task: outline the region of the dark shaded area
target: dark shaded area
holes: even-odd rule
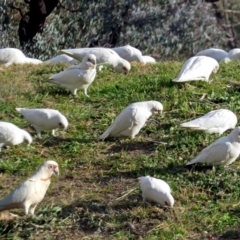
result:
[[[205,2],[209,3],[218,2],[220,1],[218,0],[205,0]]]
[[[27,43],[30,43],[30,47],[34,43],[33,39],[37,33],[41,33],[43,28],[43,26],[47,17],[53,10],[57,5],[59,1],[60,0],[32,0],[28,1],[23,1],[29,5],[29,11],[23,15],[20,9],[14,6],[13,1],[10,5],[11,8],[19,11],[21,15],[21,19],[19,23],[19,27],[18,32],[20,44],[23,48],[25,48]]]
[[[158,144],[154,142],[135,142],[129,143],[131,142],[125,142],[127,143],[118,144],[114,145],[108,149],[108,153],[115,152],[113,153],[118,153],[124,151],[130,152],[133,151],[140,151],[145,153],[146,154],[153,152],[156,148]],[[106,141],[112,141],[115,139],[111,138],[109,139],[104,140]]]
[[[95,138],[87,139],[81,138],[83,139],[77,138],[70,138],[54,137],[53,136],[51,137],[50,138],[46,140],[46,139],[40,141],[43,141],[43,146],[48,147],[58,146],[59,144],[64,142],[65,143],[69,143],[73,142],[84,143],[97,142],[97,139]]]

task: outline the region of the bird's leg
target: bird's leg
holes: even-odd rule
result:
[[[42,139],[41,132],[42,131],[36,130],[37,132],[37,137],[40,139]]]
[[[75,97],[77,94],[77,90],[79,89],[74,89],[73,94]]]
[[[28,202],[25,202],[24,205],[24,210],[26,215],[27,215],[29,211],[30,205]]]
[[[144,207],[146,207],[146,199],[144,195],[142,193]]]
[[[52,136],[56,137],[55,129],[53,129],[52,132]]]
[[[32,215],[34,215],[35,209],[37,206],[37,204],[33,205],[32,205],[29,210],[29,213]]]
[[[84,93],[86,97],[90,97],[87,93],[87,88],[85,88],[84,91]]]
[[[0,153],[2,150],[3,145],[4,146],[3,142],[1,145],[0,143]]]

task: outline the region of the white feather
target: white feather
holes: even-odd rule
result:
[[[0,122],[0,151],[3,146],[11,146],[20,144],[25,141],[27,141],[29,146],[32,142],[32,138],[30,134],[26,131],[20,128],[13,124],[8,122]]]
[[[143,60],[144,58],[145,63],[156,63],[156,60],[152,57],[151,56],[143,55]]]
[[[240,58],[240,48],[233,48],[235,49],[231,49],[228,54],[228,58],[231,60],[239,60]]]
[[[93,54],[96,56],[97,64],[106,64],[106,63],[113,67],[116,71],[121,72],[127,73],[130,71],[131,67],[130,63],[124,59],[119,56],[116,52],[109,48],[80,48],[76,49],[66,49],[59,51],[61,52],[80,61],[88,54]]]
[[[240,127],[235,127],[237,128],[233,129],[229,135],[221,138],[214,142],[209,146],[201,151],[198,156],[186,164],[186,165],[190,165],[196,163],[205,163],[211,165],[228,165],[235,161],[239,155],[240,153]]]
[[[58,55],[52,58],[45,61],[43,62],[46,63],[68,63],[72,65],[75,65],[80,62],[75,59],[65,54],[60,54],[62,55]]]
[[[125,46],[113,48],[111,49],[114,51],[122,58],[128,61],[129,62],[134,62],[134,61],[143,63],[144,65],[145,63],[145,61],[142,55],[142,52],[136,48],[133,47],[129,45],[125,45]]]
[[[216,73],[219,67],[219,66],[218,62],[214,59],[209,57],[203,56],[195,56],[197,57],[192,57],[185,62],[178,77],[172,80],[173,82],[177,82],[196,81],[201,80],[205,81],[209,81],[209,78],[212,72]]]
[[[53,130],[52,131],[53,136],[55,136],[55,129],[60,128],[65,130],[68,126],[68,121],[65,116],[58,111],[59,110],[47,109],[32,109],[20,108],[16,108],[17,111],[21,113],[26,120],[34,127],[37,132],[38,137],[41,138],[41,131],[49,130]]]
[[[14,48],[2,48],[4,49],[0,49],[0,65],[9,66],[13,64],[38,64],[42,63],[42,61],[37,59],[31,58],[26,57],[22,52],[21,50]]]
[[[145,124],[147,120],[152,114],[154,111],[162,112],[163,108],[162,104],[160,102],[154,101],[148,101],[144,102],[137,102],[130,105],[122,111],[111,125],[99,138],[99,140],[103,140],[109,137],[127,137],[134,138]]]
[[[219,62],[223,60],[224,58],[228,57],[228,52],[225,51],[221,49],[214,48],[211,48],[203,50],[199,52],[194,56],[205,56],[213,58],[217,61]]]
[[[0,201],[0,211],[17,208],[23,208],[26,214],[31,213],[29,214],[34,214],[35,209],[38,204],[42,201],[45,195],[50,184],[50,179],[53,174],[59,174],[59,170],[58,165],[55,161],[50,160],[43,163],[32,176],[13,190],[10,194]]]
[[[158,203],[162,205],[163,206],[167,205],[173,207],[174,203],[174,199],[171,194],[171,190],[168,184],[164,181],[163,180],[148,176],[144,176],[146,177],[139,177],[140,183],[140,187],[142,191],[143,200],[144,202],[147,200],[153,201]]]
[[[68,89],[75,95],[77,94],[77,90],[79,89],[83,89],[86,96],[89,97],[87,93],[87,90],[90,84],[94,81],[96,74],[96,59],[95,55],[91,54],[87,54],[83,59],[80,65],[73,66],[68,68],[63,71],[52,76],[49,79],[50,82],[64,88]]]
[[[231,111],[226,109],[221,109],[217,110],[211,111],[203,116],[188,122],[181,124],[180,126],[188,129],[204,131],[211,134],[212,133],[217,133],[220,135],[227,130],[235,128],[235,127],[237,123],[237,118],[235,114]]]

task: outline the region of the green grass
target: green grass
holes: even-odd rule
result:
[[[0,164],[0,198],[4,197],[17,185],[31,175],[42,162],[52,158],[59,163],[61,174],[59,178],[52,178],[52,183],[42,203],[37,207],[35,216],[24,216],[23,210],[12,210],[11,212],[19,214],[21,218],[0,220],[0,235],[2,239],[142,239],[150,240],[169,239],[220,239],[233,239],[240,236],[239,230],[240,220],[240,164],[238,160],[227,168],[217,167],[215,173],[210,167],[185,168],[184,165],[219,136],[198,132],[192,132],[180,129],[179,124],[219,108],[229,108],[239,116],[240,106],[240,87],[237,83],[240,75],[240,62],[221,64],[219,72],[214,76],[211,84],[204,82],[193,82],[181,84],[174,83],[170,80],[177,76],[183,63],[175,62],[164,62],[145,66],[133,64],[130,74],[126,75],[114,73],[109,69],[99,73],[88,91],[90,98],[86,98],[80,89],[76,98],[66,90],[50,84],[46,81],[49,76],[60,71],[67,66],[61,65],[15,66],[0,70],[0,120],[9,121],[29,131],[35,140],[29,148],[24,144],[2,150]],[[163,115],[153,115],[148,123],[140,132],[135,139],[120,139],[102,142],[96,140],[106,129],[119,113],[132,102],[158,100],[164,105]],[[54,108],[62,112],[69,119],[69,129],[65,132],[58,131],[59,136],[54,138],[49,132],[44,133],[42,140],[36,138],[36,133],[15,109],[16,107],[37,108]],[[143,204],[137,177],[149,175],[165,180],[170,184],[175,201],[174,210],[163,209],[154,203]],[[129,224],[134,224],[136,231],[130,230]],[[205,98],[201,101],[202,94],[206,94]]]

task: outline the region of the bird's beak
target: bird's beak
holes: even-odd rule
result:
[[[160,114],[162,113],[162,110],[157,110],[157,113]]]
[[[54,174],[58,176],[60,173],[58,168],[57,166],[54,170]]]

